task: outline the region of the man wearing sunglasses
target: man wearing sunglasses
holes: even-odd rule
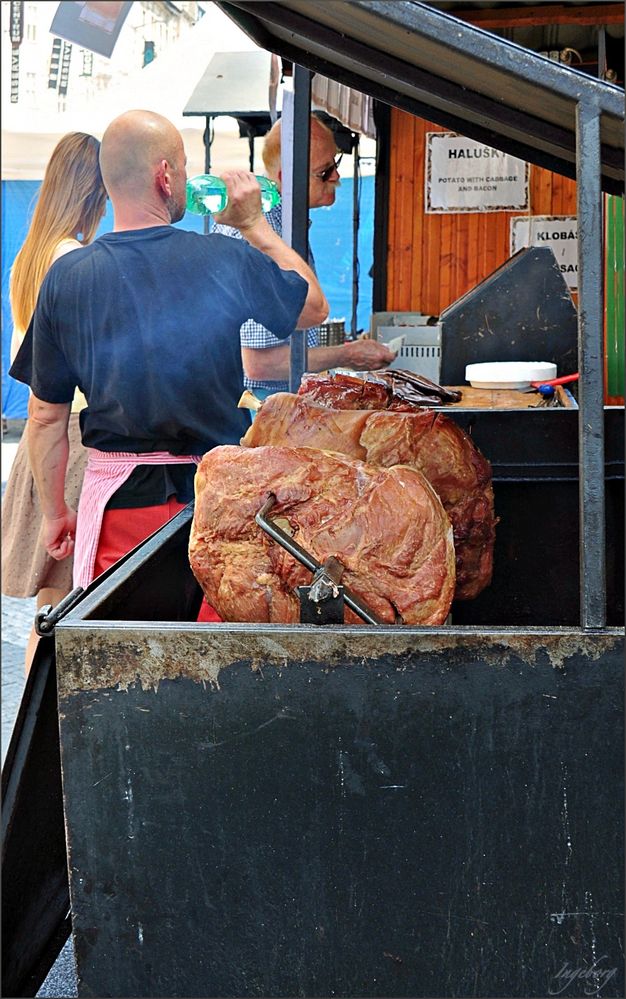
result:
[[[249,320],[241,328],[241,342],[245,384],[259,399],[273,393],[289,390],[290,346],[257,322]],[[395,354],[382,344],[370,339],[361,339],[334,346],[319,346],[319,326],[307,330],[308,357],[307,370],[314,372],[340,367],[356,370],[373,370],[383,368],[394,360]],[[330,206],[335,202],[336,189],[340,182],[338,168],[341,158],[337,153],[333,132],[312,114],[310,139],[309,208]],[[281,124],[279,119],[266,135],[262,153],[266,175],[281,187]],[[265,215],[277,234],[282,235],[282,203]],[[238,230],[218,223],[214,231],[237,238],[243,238]],[[309,263],[314,270],[314,260],[309,246]]]

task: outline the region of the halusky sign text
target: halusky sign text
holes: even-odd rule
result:
[[[451,212],[475,212],[523,209],[528,207],[528,166],[524,161],[455,133],[427,133],[426,192],[426,213]]]

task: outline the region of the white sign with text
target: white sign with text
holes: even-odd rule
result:
[[[576,290],[578,281],[578,226],[576,217],[554,216],[523,216],[511,218],[510,239],[511,254],[527,246],[550,246],[555,256],[562,274],[570,290]]]
[[[426,213],[454,212],[478,212],[523,209],[528,207],[528,165],[520,159],[470,139],[451,133],[427,133],[426,192]]]

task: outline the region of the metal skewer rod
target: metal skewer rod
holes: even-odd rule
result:
[[[323,565],[313,558],[310,554],[274,523],[266,517],[276,503],[276,498],[275,494],[271,494],[255,516],[255,521],[261,528],[266,533],[306,568],[313,573],[317,572]],[[344,587],[344,602],[364,621],[369,624],[380,625],[384,624],[366,604]]]

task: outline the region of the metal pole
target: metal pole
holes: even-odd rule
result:
[[[388,210],[390,187],[390,156],[391,108],[376,99],[374,103],[374,116],[376,128],[376,151],[374,189],[374,219],[372,305],[373,312],[387,310],[387,291],[389,214]]]
[[[604,383],[602,236],[602,197],[600,181],[600,116],[598,108],[579,102],[576,113],[577,206],[578,222],[578,277],[579,299],[578,321],[579,397],[580,407],[578,429],[580,475],[579,480],[580,596],[581,626],[586,629],[603,628],[606,623],[606,548],[605,525],[604,414]]]
[[[294,71],[292,135],[289,137],[293,144],[291,189],[292,193],[291,210],[291,245],[304,260],[308,260],[308,197],[309,175],[310,115],[311,72],[295,64]],[[297,392],[303,374],[307,367],[307,340],[305,330],[294,331],[291,337],[289,386],[291,392]],[[282,142],[286,141],[288,136],[282,135]]]
[[[606,55],[606,35],[604,25],[599,25],[598,30],[597,46],[598,52],[598,70],[597,75],[599,79],[604,80],[606,79],[607,62]]]
[[[358,240],[360,221],[360,213],[359,186],[360,174],[359,151],[359,135],[356,134],[354,143],[353,152],[354,161],[353,166],[353,242],[352,265],[352,301],[351,332],[352,338],[356,338],[357,332],[357,318],[359,294],[359,267]]]

